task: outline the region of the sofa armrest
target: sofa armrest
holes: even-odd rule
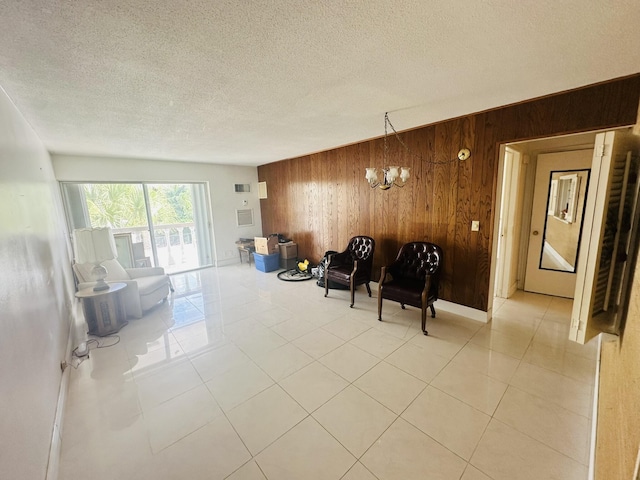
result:
[[[139,268],[126,269],[127,274],[133,279],[143,277],[158,275],[164,275],[165,273],[164,268],[160,267],[143,267]]]

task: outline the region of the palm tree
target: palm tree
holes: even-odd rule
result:
[[[111,183],[107,184],[83,184],[86,202],[92,226],[98,227],[123,228],[145,226],[147,222],[142,186],[138,184],[120,184]]]

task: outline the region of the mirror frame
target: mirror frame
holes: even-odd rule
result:
[[[542,270],[555,271],[565,273],[575,274],[578,266],[578,262],[585,212],[586,200],[588,195],[591,172],[590,168],[585,169],[563,170],[554,170],[550,172],[545,221],[543,230],[542,243],[538,268]],[[583,206],[579,221],[580,225],[577,241],[575,257],[572,270],[563,270],[543,266],[543,261],[545,254],[545,248],[549,218],[552,217],[561,222],[568,224],[576,223],[576,218],[578,211],[578,205],[579,193],[581,186],[581,173],[586,173],[585,192],[582,202]],[[562,174],[557,179],[552,178],[558,174]],[[563,203],[566,207],[561,209]]]

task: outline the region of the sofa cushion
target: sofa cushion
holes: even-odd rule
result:
[[[130,280],[130,277],[117,260],[107,260],[101,263],[107,270],[107,274],[106,281],[112,281],[110,282]],[[96,282],[91,273],[95,265],[91,263],[76,263],[73,267],[79,282],[83,283],[90,282]]]
[[[106,280],[112,282],[119,281],[130,280],[130,277],[125,270],[118,261],[114,259],[115,260],[107,260],[101,263],[107,270],[108,274]]]

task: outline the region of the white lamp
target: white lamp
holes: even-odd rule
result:
[[[94,264],[91,274],[97,283],[93,290],[96,291],[106,290],[110,287],[105,281],[107,274],[107,269],[100,264],[104,261],[117,258],[117,254],[114,239],[109,228],[86,228],[73,230],[73,238],[75,257],[76,263],[90,263]]]

